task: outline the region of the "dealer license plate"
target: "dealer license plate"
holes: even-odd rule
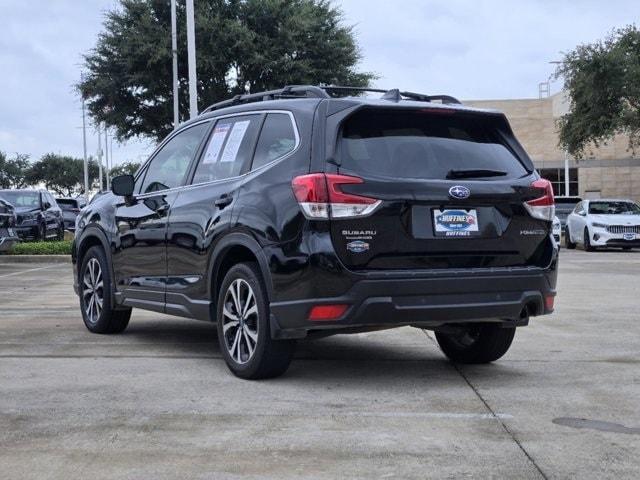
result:
[[[445,210],[434,209],[433,213],[434,231],[436,236],[447,237],[467,237],[480,235],[476,209],[443,209]]]
[[[634,233],[624,233],[623,236],[624,240],[626,240],[631,241],[636,239],[636,234]]]

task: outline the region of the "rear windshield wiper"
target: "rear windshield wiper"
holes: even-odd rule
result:
[[[467,170],[449,170],[445,178],[449,179],[472,178],[492,177],[499,176],[506,176],[507,172],[495,170],[483,169],[471,169]]]

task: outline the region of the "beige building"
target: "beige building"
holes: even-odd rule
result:
[[[566,195],[564,170],[565,154],[558,146],[558,136],[556,126],[556,120],[567,111],[568,106],[565,95],[561,92],[552,96],[539,99],[490,100],[464,101],[464,104],[481,108],[492,108],[504,112],[508,118],[517,137],[531,157],[542,176],[552,182],[556,196]],[[584,198],[602,198],[607,197],[630,198],[640,202],[640,152],[632,153],[628,148],[628,138],[620,136],[600,147],[588,149],[584,159],[576,160],[569,156],[569,195],[578,195]]]

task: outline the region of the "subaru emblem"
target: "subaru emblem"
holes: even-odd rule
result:
[[[466,187],[457,185],[452,187],[449,190],[449,194],[452,198],[459,199],[465,199],[469,197],[470,195],[470,190]]]

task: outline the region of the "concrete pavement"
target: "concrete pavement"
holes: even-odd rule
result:
[[[231,376],[220,357],[214,325],[136,310],[125,334],[112,336],[94,335],[84,329],[71,285],[71,265],[0,264],[0,477],[4,479],[137,478],[583,478],[640,478],[640,274],[640,252],[587,252],[562,250],[556,314],[532,319],[531,326],[519,330],[511,350],[503,359],[490,366],[453,366],[444,359],[430,335],[410,328],[300,342],[296,360],[284,378],[252,383]]]

